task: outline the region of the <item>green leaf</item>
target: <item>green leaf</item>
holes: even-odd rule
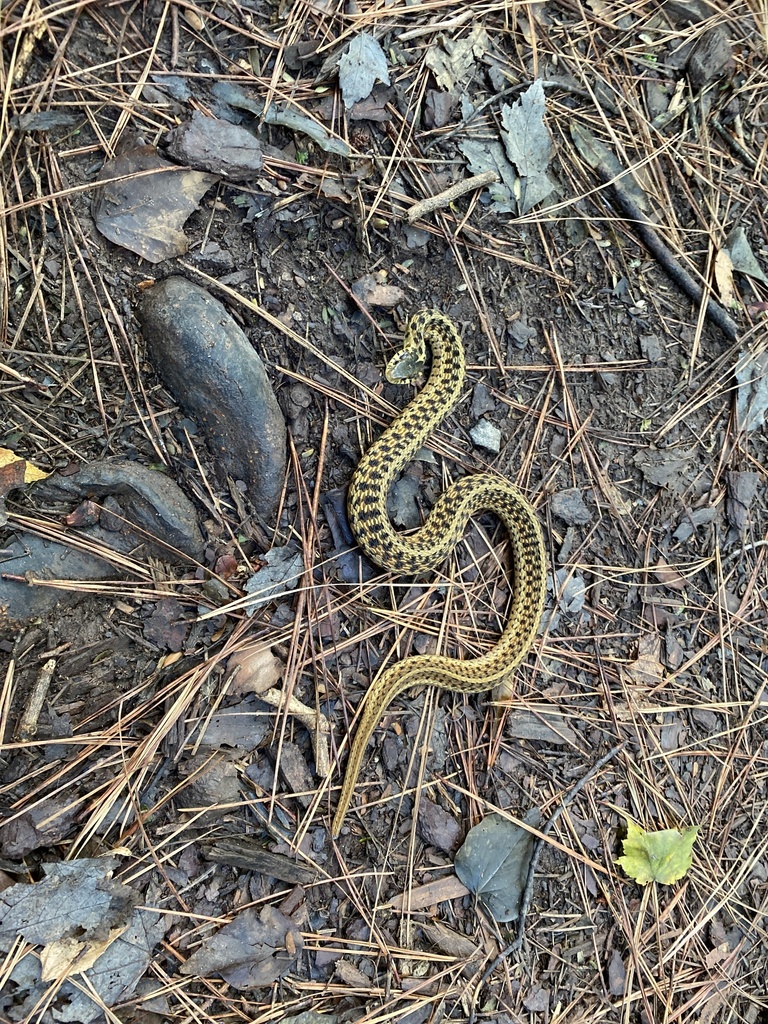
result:
[[[692,862],[692,847],[700,826],[694,825],[681,832],[671,829],[647,833],[634,822],[627,820],[627,836],[623,842],[624,855],[618,858],[618,862],[627,874],[643,886],[653,880],[663,884],[670,884],[682,878],[690,869]]]

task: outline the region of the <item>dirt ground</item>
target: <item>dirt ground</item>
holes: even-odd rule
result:
[[[27,3],[0,12],[3,66],[0,445],[45,473],[123,459],[162,471],[192,501],[203,540],[199,558],[170,560],[140,545],[111,559],[102,579],[26,577],[30,613],[4,626],[1,644],[0,878],[4,888],[41,882],[52,863],[110,857],[110,872],[154,918],[146,960],[111,996],[84,972],[83,949],[39,978],[29,965],[62,936],[0,927],[0,1020],[241,1021],[751,1022],[768,1021],[766,801],[766,540],[765,327],[767,277],[768,11],[758,3],[353,4],[237,3]],[[392,576],[351,552],[343,495],[361,454],[413,393],[386,383],[382,370],[411,313],[428,306],[449,314],[464,337],[468,368],[462,401],[406,472],[392,506],[398,526],[418,526],[443,488],[466,473],[489,468],[515,481],[536,508],[544,531],[550,577],[542,627],[507,701],[414,689],[388,708],[369,748],[343,833],[334,841],[329,829],[360,701],[379,668],[412,653],[472,658],[492,648],[510,605],[507,538],[492,516],[476,520],[445,567],[415,580]],[[178,274],[219,298],[262,358],[288,429],[288,466],[276,511],[268,513],[232,475],[149,359],[136,311],[148,288]],[[325,129],[316,137],[229,103],[263,147],[263,166],[241,181],[218,176],[189,208],[188,252],[151,262],[99,232],[96,177],[120,147],[166,146],[169,131],[198,112],[223,117],[222,82]],[[454,857],[468,830],[495,809],[517,822],[534,808],[549,823],[520,947],[511,951],[516,922],[497,922],[453,874]],[[535,79],[544,82],[550,194],[523,210],[527,176],[518,164],[518,196],[477,187],[408,223],[408,208],[481,170],[478,154],[503,140],[511,109]],[[637,884],[618,863],[629,819],[648,832],[699,826],[690,870],[672,884]],[[9,491],[0,548],[42,537],[76,547],[80,515],[22,482]],[[390,77],[347,104],[338,57],[361,32],[378,41]],[[277,548],[302,556],[289,588],[249,614],[241,599]],[[675,263],[727,312],[725,331],[660,259],[620,198],[629,191]],[[573,131],[589,132],[633,178],[607,186]],[[206,942],[239,922],[231,963]],[[478,441],[477,427],[497,428],[498,451]],[[572,790],[609,751],[612,756],[573,797]],[[78,925],[83,944],[110,943]],[[278,707],[254,696],[271,683]],[[24,121],[43,111],[69,120]],[[42,669],[53,661],[36,711]]]

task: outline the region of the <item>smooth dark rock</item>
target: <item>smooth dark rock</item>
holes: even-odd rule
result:
[[[210,451],[227,474],[246,483],[249,499],[265,521],[274,514],[282,488],[286,462],[286,427],[261,359],[223,305],[204,289],[179,276],[162,281],[144,294],[137,310],[150,359],[177,402],[202,428]]]

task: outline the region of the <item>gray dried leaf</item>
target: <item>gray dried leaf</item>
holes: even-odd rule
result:
[[[35,804],[26,811],[4,824],[0,825],[0,855],[10,859],[21,859],[42,846],[52,846],[62,841],[72,829],[77,812],[70,799],[64,796],[57,798],[47,798]],[[50,553],[46,553],[49,561],[44,564],[50,564]]]
[[[244,586],[246,593],[254,595],[253,601],[246,606],[246,614],[250,616],[260,607],[292,589],[297,585],[304,572],[304,566],[301,554],[287,545],[270,549],[264,556],[265,566],[247,580]]]
[[[220,81],[212,85],[211,92],[222,103],[234,108],[244,110],[261,118],[265,124],[278,125],[306,135],[322,149],[335,155],[349,156],[351,147],[343,140],[332,136],[321,124],[292,107],[272,103],[265,108],[263,100],[250,95],[234,82]]]
[[[533,850],[534,838],[528,831],[503,817],[493,814],[471,829],[456,856],[454,868],[460,881],[479,898],[496,921],[505,922],[517,919]],[[541,817],[537,808],[532,808],[522,820],[533,827],[538,827]]]
[[[263,115],[264,123],[281,126],[308,136],[319,148],[326,152],[344,157],[350,156],[351,151],[349,145],[343,140],[331,135],[321,124],[299,111],[289,107],[285,107],[270,103]]]
[[[338,1015],[332,1014],[326,1014],[313,1010],[308,1010],[296,1016],[282,1017],[282,1024],[336,1024],[340,1019]]]
[[[609,990],[612,996],[622,996],[624,993],[624,989],[626,978],[626,970],[622,958],[615,948],[611,955],[611,959],[608,966],[608,972]]]
[[[745,529],[749,521],[749,508],[755,496],[760,480],[760,474],[752,471],[731,471],[726,474],[727,488],[726,511],[728,520],[734,528],[741,532]]]
[[[701,89],[714,80],[730,73],[733,69],[732,44],[726,28],[721,25],[715,25],[699,37],[691,51],[687,61],[687,70],[694,88]]]
[[[491,44],[485,27],[478,22],[468,36],[455,40],[446,38],[442,46],[434,45],[428,49],[425,59],[426,65],[433,73],[439,87],[450,93],[460,86],[469,82],[477,59],[483,56]]]
[[[637,453],[633,459],[634,464],[639,468],[645,480],[649,483],[659,487],[667,486],[674,491],[685,484],[684,473],[689,467],[695,452],[695,448],[680,448],[658,449],[647,448]]]
[[[738,272],[758,280],[768,285],[768,279],[758,263],[743,227],[737,226],[731,230],[726,240],[726,250],[730,257],[733,269]]]
[[[219,973],[235,990],[244,991],[271,985],[290,970],[303,947],[303,938],[291,920],[274,907],[266,906],[258,913],[253,909],[243,911],[230,923],[205,940],[200,947],[179,969],[182,974],[203,978]]]
[[[368,97],[377,81],[389,86],[390,82],[386,56],[379,42],[370,33],[361,33],[351,41],[346,53],[339,60],[339,83],[346,109],[352,107],[355,103]]]
[[[133,905],[134,891],[110,878],[119,861],[113,857],[74,860],[44,865],[46,878],[34,884],[18,883],[0,894],[0,945],[7,949],[18,934],[31,943],[44,945],[70,935],[94,933],[104,935],[109,927],[127,922]]]
[[[481,944],[467,936],[450,929],[439,921],[428,922],[424,921],[420,923],[420,928],[431,944],[442,952],[461,960],[468,961],[479,959],[483,956]]]
[[[576,745],[578,741],[578,736],[566,723],[563,717],[556,713],[536,713],[532,711],[522,710],[512,712],[508,717],[505,729],[507,733],[515,738],[543,742],[553,745],[571,744]]]
[[[673,538],[677,541],[682,542],[689,540],[699,526],[704,526],[709,524],[717,517],[717,509],[711,506],[693,510],[683,518],[673,534]]]
[[[391,309],[406,299],[404,291],[398,286],[389,284],[383,274],[365,274],[353,283],[352,292],[358,299],[368,305],[387,309]]]
[[[513,106],[502,104],[502,138],[508,158],[515,166],[520,177],[518,203],[521,215],[525,213],[552,193],[553,185],[547,174],[552,150],[552,140],[544,120],[546,109],[544,91],[541,79],[536,79]]]
[[[250,695],[237,704],[223,709],[206,720],[199,741],[200,748],[219,749],[224,746],[250,751],[259,747],[272,727],[269,716],[264,710],[264,706],[254,696]]]
[[[734,373],[737,384],[736,408],[737,424],[740,431],[751,432],[763,424],[768,406],[768,351],[763,351],[758,354],[747,351],[740,354]]]
[[[507,158],[502,144],[497,141],[482,141],[470,139],[465,139],[458,142],[459,149],[467,161],[468,166],[474,176],[489,171],[494,171],[501,179],[487,188],[493,202],[491,209],[497,213],[515,213],[517,209],[516,195],[519,187],[519,180],[514,168]]]
[[[187,252],[188,242],[182,229],[185,222],[196,209],[203,195],[217,179],[212,175],[179,167],[158,156],[155,147],[128,143],[112,161],[105,163],[96,181],[105,183],[97,189],[92,204],[92,213],[98,230],[111,241],[155,263]]]
[[[200,752],[180,761],[180,774],[190,780],[184,791],[184,806],[192,806],[198,808],[206,807],[212,809],[207,813],[209,819],[219,815],[221,806],[236,804],[241,797],[240,777],[238,769],[238,758],[233,752],[223,751],[216,757],[211,757],[210,752]]]
[[[281,744],[279,765],[281,774],[286,784],[286,795],[290,793],[295,794],[301,805],[307,808],[312,804],[313,780],[313,775],[300,747],[295,743],[285,740]]]
[[[203,847],[204,856],[211,862],[226,864],[246,870],[250,870],[295,885],[308,884],[315,880],[316,872],[298,863],[291,857],[263,849],[258,838],[252,835],[232,835],[218,838]]]
[[[154,945],[161,939],[169,923],[165,916],[134,908],[138,893],[110,877],[119,862],[117,858],[105,857],[43,865],[47,876],[38,883],[13,885],[0,895],[0,948],[7,950],[18,936],[43,947],[40,957],[25,957],[16,964],[9,979],[19,1000],[49,1005],[55,995],[57,1021],[85,1024],[103,1018],[103,1008],[131,995],[146,971]],[[54,980],[51,987],[46,983],[46,966]],[[78,975],[77,984],[65,979],[74,974]]]

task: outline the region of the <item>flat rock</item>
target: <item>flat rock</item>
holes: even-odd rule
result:
[[[148,551],[169,561],[198,560],[203,554],[203,540],[193,505],[176,484],[162,473],[130,461],[95,461],[68,475],[56,473],[34,485],[34,497],[41,502],[72,503],[102,499],[100,521],[89,524],[83,516],[82,523],[61,531],[61,541],[18,530],[5,544],[6,554],[3,561],[3,575],[0,579],[0,635],[33,618],[45,616],[59,606],[73,604],[86,595],[81,588],[66,589],[65,581],[105,580],[125,575],[119,557],[111,558],[111,553],[139,556]],[[36,583],[49,580],[60,581],[56,588]],[[78,514],[76,509],[70,518],[77,522]]]

